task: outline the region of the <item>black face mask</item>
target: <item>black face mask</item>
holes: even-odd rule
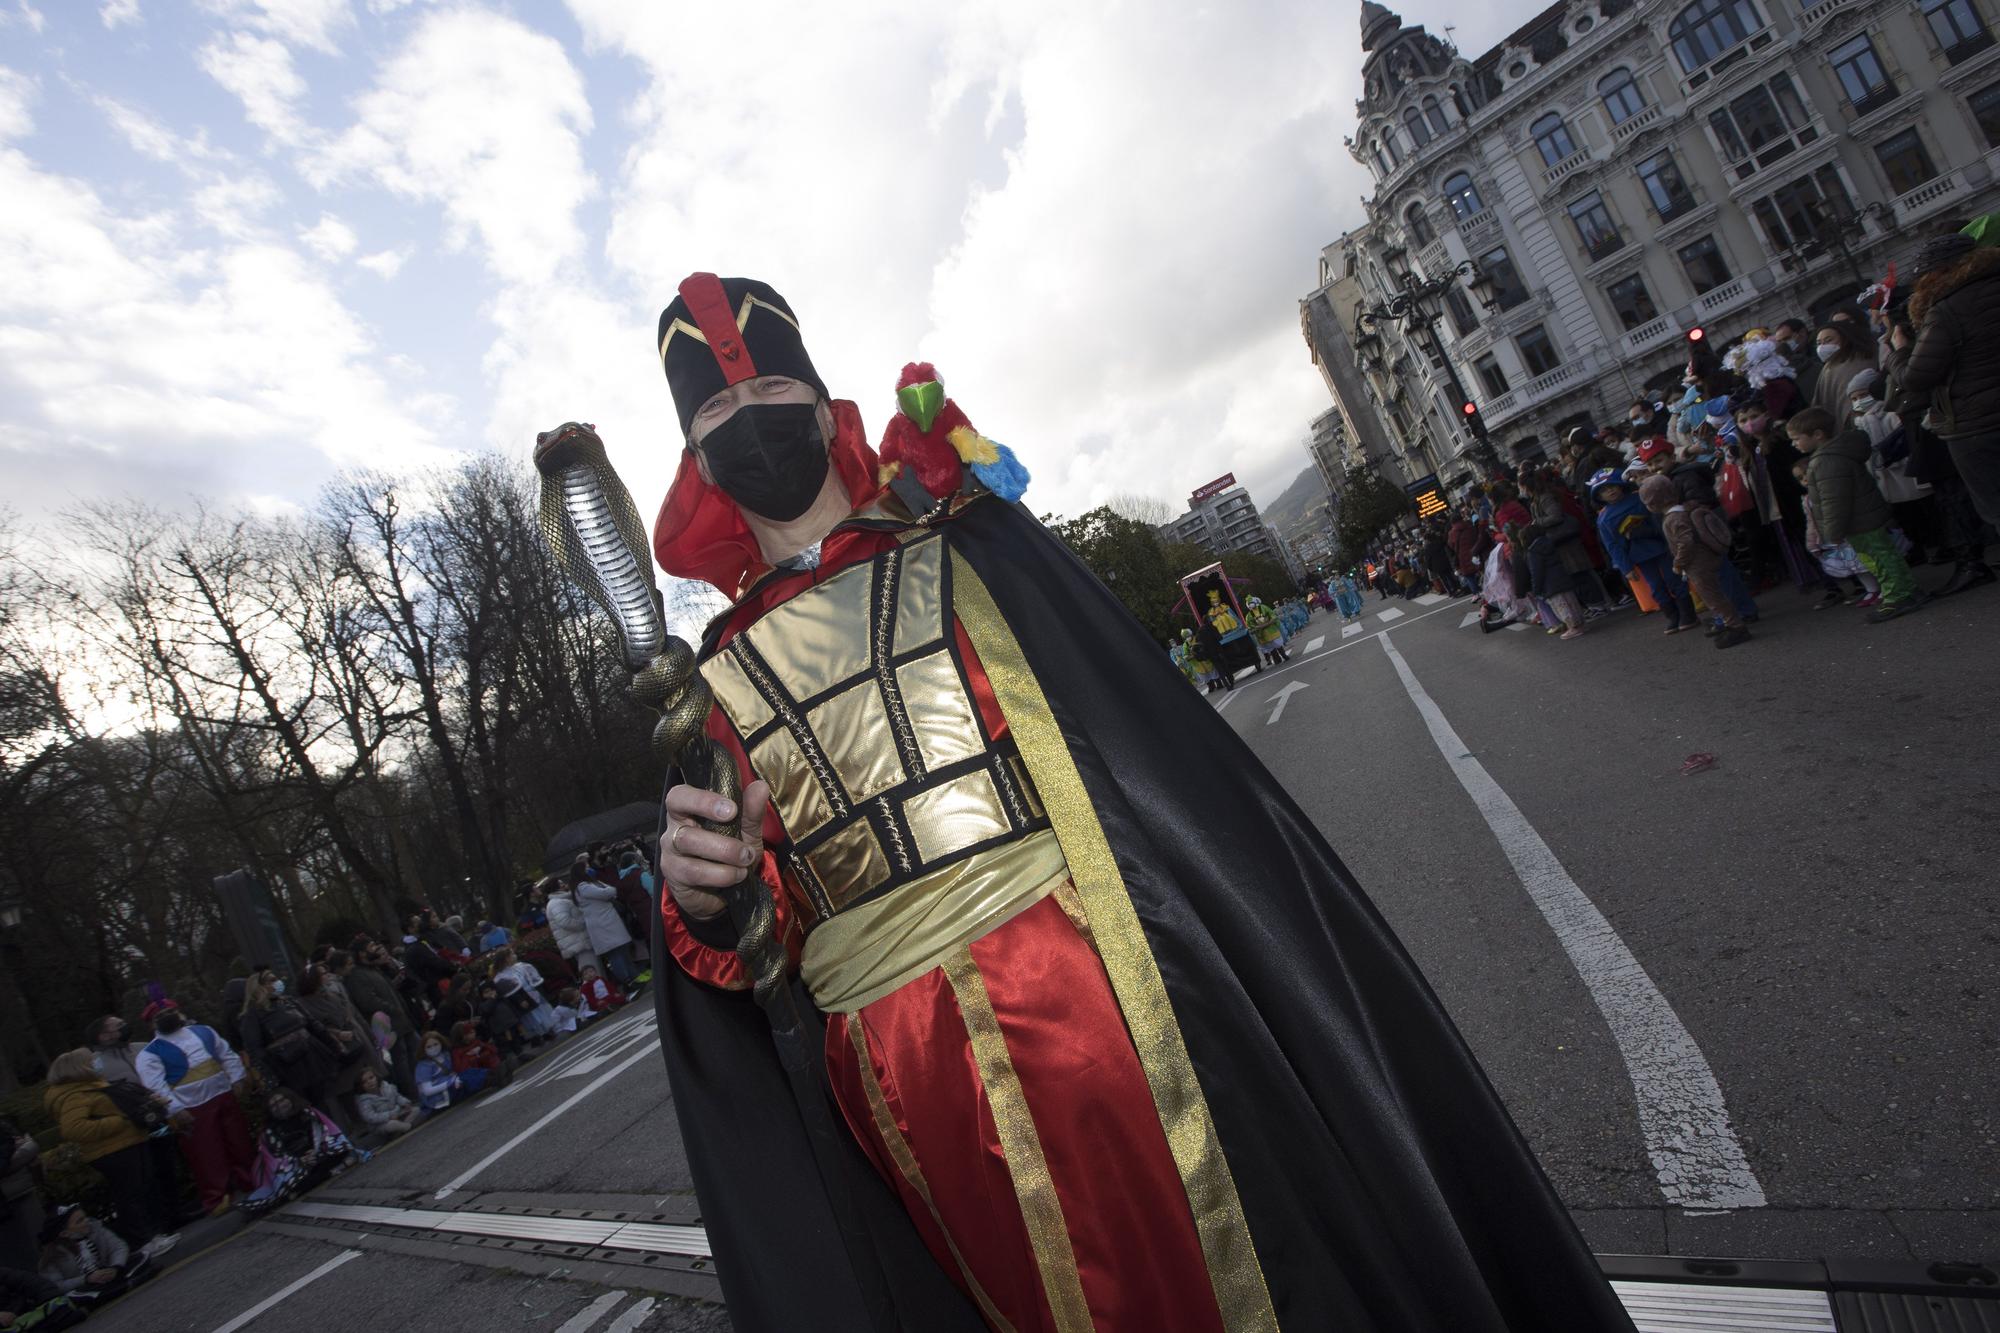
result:
[[[744,509],[775,522],[788,522],[802,516],[814,503],[824,483],[829,465],[828,447],[820,429],[816,404],[781,403],[745,405],[708,433],[699,447],[714,483]]]

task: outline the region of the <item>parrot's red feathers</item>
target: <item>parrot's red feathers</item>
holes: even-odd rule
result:
[[[939,377],[933,365],[926,362],[914,362],[906,364],[901,373],[896,386],[899,389],[913,385],[936,381]]]

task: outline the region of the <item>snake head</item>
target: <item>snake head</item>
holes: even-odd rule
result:
[[[552,430],[539,433],[532,457],[538,473],[547,476],[581,462],[602,462],[605,456],[603,444],[592,423],[568,422]]]

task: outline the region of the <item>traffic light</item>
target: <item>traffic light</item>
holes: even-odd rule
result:
[[[1705,330],[1698,326],[1687,331],[1686,338],[1689,343],[1698,345],[1705,340]]]
[[[1478,411],[1477,406],[1474,402],[1468,400],[1462,406],[1462,410],[1465,416],[1469,418],[1476,416]]]

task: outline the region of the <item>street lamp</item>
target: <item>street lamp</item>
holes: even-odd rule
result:
[[[1893,210],[1880,202],[1871,202],[1843,216],[1812,215],[1813,235],[1786,248],[1781,257],[1787,268],[1800,269],[1831,252],[1838,253],[1849,268],[1857,284],[1865,287],[1869,280],[1862,270],[1849,242],[1865,235],[1868,221],[1885,226],[1894,220]]]
[[[1489,476],[1498,475],[1498,457],[1488,435],[1484,419],[1468,395],[1450,359],[1446,357],[1435,329],[1440,301],[1462,278],[1467,279],[1475,297],[1489,309],[1493,307],[1494,280],[1474,262],[1466,259],[1437,277],[1424,278],[1406,268],[1395,273],[1400,286],[1385,301],[1359,310],[1356,343],[1359,348],[1367,338],[1380,338],[1375,329],[1385,323],[1401,323],[1420,339],[1428,340],[1427,355],[1445,371],[1455,401],[1465,409],[1465,420],[1474,437],[1472,453]]]

